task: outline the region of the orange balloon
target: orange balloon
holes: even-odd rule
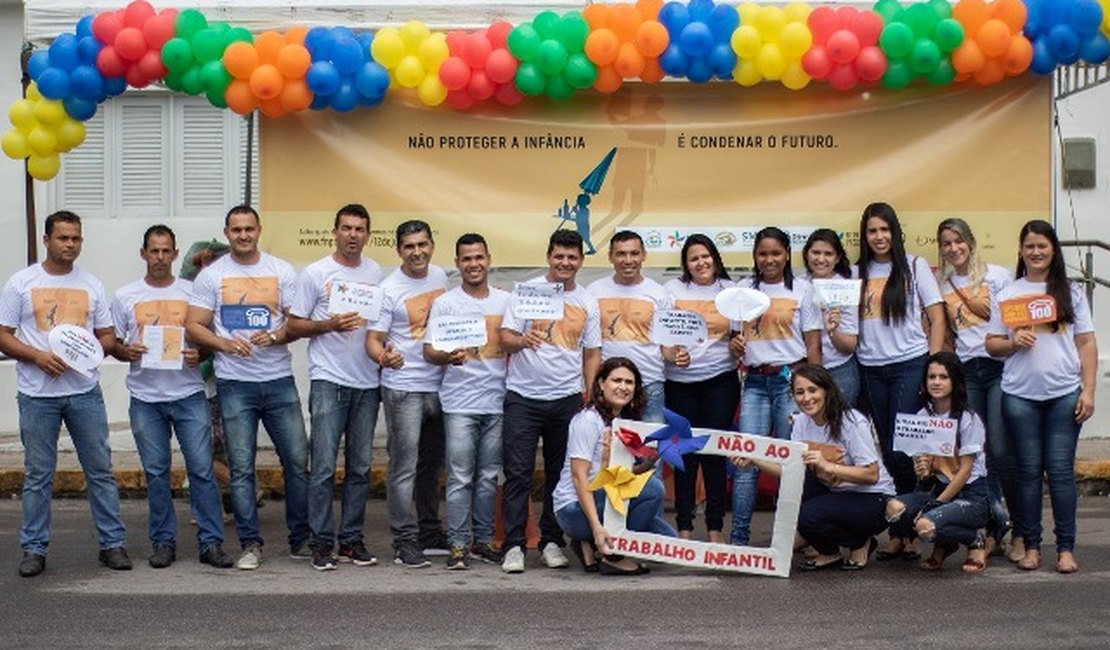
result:
[[[586,20],[590,27],[591,31],[603,28],[609,16],[611,8],[610,5],[595,3],[589,5],[582,10],[582,17]]]
[[[639,76],[643,71],[645,63],[645,59],[631,42],[621,44],[620,51],[614,65],[618,74],[625,78],[633,78]]]
[[[955,70],[960,74],[971,74],[981,69],[986,64],[986,59],[976,42],[971,40],[966,40],[951,54],[951,62]]]
[[[313,94],[303,79],[287,81],[284,85],[280,97],[281,102],[286,111],[291,113],[305,110],[309,108],[314,98]]]
[[[1001,59],[1001,65],[1008,75],[1012,76],[1016,76],[1025,72],[1031,64],[1033,57],[1033,48],[1029,40],[1024,36],[1019,34],[1011,39],[1010,46],[1008,50]]]
[[[283,105],[280,97],[273,97],[273,98],[262,100],[259,105],[260,112],[267,117],[276,118],[285,115],[287,112]]]
[[[614,32],[622,43],[632,41],[634,38],[638,27],[643,20],[639,13],[633,5],[619,4],[613,6],[606,25]]]
[[[259,61],[263,64],[276,64],[278,55],[283,48],[287,45],[285,38],[280,33],[273,31],[266,31],[255,38],[254,45],[259,55]]]
[[[992,17],[1002,21],[1010,28],[1011,33],[1016,34],[1020,33],[1023,29],[1025,25],[1027,17],[1027,9],[1022,0],[996,0],[991,7],[991,13]]]
[[[226,48],[222,57],[222,61],[225,67],[234,78],[244,80],[249,79],[252,73],[259,63],[258,52],[252,44],[243,42],[234,42]]]
[[[596,80],[594,84],[594,88],[599,91],[605,93],[612,93],[616,91],[621,87],[623,80],[620,74],[618,74],[612,65],[598,67]]]
[[[665,51],[669,43],[669,35],[665,27],[660,23],[654,20],[650,20],[642,23],[637,29],[634,42],[641,53],[646,57],[658,57]]]
[[[645,61],[645,65],[643,71],[640,75],[640,79],[646,83],[656,83],[662,80],[665,75],[659,64],[658,59],[650,58]]]
[[[1008,50],[1011,38],[1011,33],[1009,27],[1001,21],[996,19],[990,19],[980,27],[975,37],[975,41],[987,58],[996,58],[1001,56]]]
[[[957,83],[962,83],[967,81],[972,78],[970,73],[958,73],[954,80]]]
[[[1005,71],[997,60],[988,60],[984,67],[972,75],[976,82],[982,85],[993,85],[1002,81],[1006,75]]]
[[[249,85],[251,90],[255,96],[262,100],[271,99],[277,97],[281,92],[285,81],[275,65],[269,64],[259,65],[250,76]]]
[[[587,58],[597,66],[606,66],[612,64],[616,59],[620,49],[620,42],[615,33],[608,29],[603,28],[590,32],[586,41],[584,49]]]
[[[229,108],[238,114],[245,115],[253,111],[258,105],[258,100],[251,91],[249,82],[243,79],[235,79],[227,87],[224,98]]]
[[[979,28],[986,21],[991,18],[991,9],[984,0],[961,0],[953,7],[953,17],[964,26],[965,34],[970,35],[976,33]]]
[[[660,11],[664,3],[664,0],[637,0],[636,7],[644,21],[653,21],[657,20]]]
[[[304,77],[312,63],[310,53],[303,45],[297,44],[289,44],[284,46],[278,55],[276,63],[277,68],[286,79],[299,79]]]
[[[287,44],[298,44],[303,45],[306,34],[307,34],[308,28],[303,26],[294,26],[285,33],[284,37]]]

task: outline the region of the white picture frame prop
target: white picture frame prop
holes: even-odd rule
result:
[[[93,332],[85,328],[70,324],[62,324],[53,328],[48,335],[48,342],[51,351],[65,362],[68,367],[85,377],[92,377],[95,370],[100,366],[104,359],[104,350],[99,340]]]
[[[613,552],[635,558],[682,566],[777,577],[788,577],[794,553],[794,540],[801,500],[805,469],[802,458],[807,448],[804,443],[720,430],[692,428],[693,437],[708,437],[700,454],[752,458],[780,464],[782,469],[770,547],[739,546],[680,539],[651,533],[626,530],[626,517],[617,512],[607,498],[603,523],[610,534]],[[617,435],[613,435],[610,454],[610,464],[632,468],[633,456]],[[616,419],[612,425],[614,431],[622,427],[637,433],[644,439],[663,425],[653,423]]]

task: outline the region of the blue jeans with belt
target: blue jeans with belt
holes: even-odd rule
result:
[[[740,429],[742,433],[786,439],[790,439],[791,429],[790,418],[795,409],[795,403],[791,395],[789,373],[784,371],[771,375],[750,374],[746,376],[741,399],[740,418]],[[751,520],[757,494],[758,471],[755,467],[737,468],[729,463],[734,482],[732,499],[733,513],[730,541],[734,544],[746,546],[749,542]]]

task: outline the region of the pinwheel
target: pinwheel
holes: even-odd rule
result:
[[[638,497],[647,482],[651,478],[652,472],[636,474],[631,470],[623,466],[616,465],[601,469],[587,488],[592,491],[602,488],[616,511],[623,515],[627,515],[627,501]]]
[[[660,458],[679,471],[686,471],[682,458],[683,454],[694,453],[701,450],[708,441],[708,437],[693,437],[689,421],[682,416],[664,408],[666,424],[648,436],[647,441],[658,441],[657,449]]]
[[[621,427],[616,432],[617,436],[625,446],[631,454],[637,458],[648,458],[658,453],[654,448],[645,446],[641,437],[637,432]]]

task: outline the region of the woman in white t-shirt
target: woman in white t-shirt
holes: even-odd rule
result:
[[[986,567],[986,530],[989,514],[989,493],[984,452],[986,433],[983,422],[970,407],[963,366],[958,355],[943,350],[931,356],[922,383],[922,392],[927,395],[925,407],[918,414],[955,421],[955,447],[951,455],[916,455],[913,459],[915,473],[919,481],[917,490],[909,494],[899,495],[887,503],[886,512],[892,535],[904,538],[918,537],[934,544],[933,554],[920,564],[924,570],[940,570],[946,558],[958,549],[960,543],[968,546],[969,552],[963,567],[964,573],[982,573]]]
[[[648,573],[648,567],[631,559],[611,554],[609,534],[603,526],[605,491],[601,489],[590,491],[589,486],[600,470],[609,465],[612,421],[616,418],[638,419],[646,402],[641,374],[633,362],[625,357],[612,357],[601,364],[594,381],[590,403],[570,420],[566,459],[552,497],[556,520],[571,540],[571,548],[587,572],[618,575],[636,575]],[[648,479],[639,495],[629,501],[626,522],[627,530],[675,534],[674,530],[661,530],[656,517],[665,497],[662,481]],[[635,474],[651,471],[657,457],[653,456],[638,463],[631,469]]]
[[[821,332],[821,363],[829,372],[852,408],[857,408],[860,389],[859,368],[854,354],[858,341],[858,315],[854,309],[824,304],[819,299],[817,303],[822,313],[823,328]],[[830,279],[852,279],[852,269],[842,243],[836,232],[827,228],[819,228],[810,235],[803,249],[803,259],[810,281]]]
[[[894,480],[899,494],[912,492],[916,483],[912,463],[906,455],[894,451],[892,445],[896,413],[915,413],[923,406],[919,389],[928,354],[942,349],[945,325],[942,298],[931,269],[925,259],[905,254],[902,229],[894,209],[886,203],[872,203],[863,210],[860,226],[860,255],[857,267],[861,285],[859,316],[859,339],[856,354],[861,370],[862,402],[869,411],[876,428],[884,464]],[[896,556],[916,560],[920,555],[913,547],[913,541],[895,538],[879,554],[878,559],[888,559]],[[928,334],[924,328],[923,320],[928,321]]]
[[[1077,491],[1074,471],[1076,446],[1082,424],[1094,414],[1097,367],[1097,345],[1090,310],[1080,286],[1069,281],[1060,245],[1053,227],[1043,220],[1027,222],[1020,232],[1020,255],[1013,284],[1000,291],[993,302],[986,348],[991,355],[1006,358],[1002,378],[1002,416],[1016,462],[1017,515],[1014,534],[1022,537],[1026,553],[1018,562],[1019,569],[1036,570],[1041,563],[1043,479],[1047,475],[1054,520],[1057,556],[1056,572],[1073,574],[1078,568],[1075,558]],[[1050,308],[1049,297],[1054,301],[1055,321],[1023,325],[1017,318]],[[1006,319],[1002,314],[1002,306],[1006,307]]]
[[[1011,517],[1003,500],[1013,509],[1015,501],[1014,484],[1014,459],[1006,438],[1001,415],[1001,391],[1002,361],[990,357],[985,348],[991,301],[1012,279],[1010,271],[998,265],[984,263],[978,256],[976,239],[967,223],[961,218],[947,218],[939,224],[937,230],[939,261],[936,275],[944,301],[948,333],[954,336],[953,347],[964,366],[969,407],[984,421],[987,438],[986,458],[991,502],[991,521],[988,527],[991,536],[987,542],[988,550],[1001,546],[1003,538],[1010,527]],[[1014,537],[1012,551],[1017,559],[1025,554],[1020,537]]]

